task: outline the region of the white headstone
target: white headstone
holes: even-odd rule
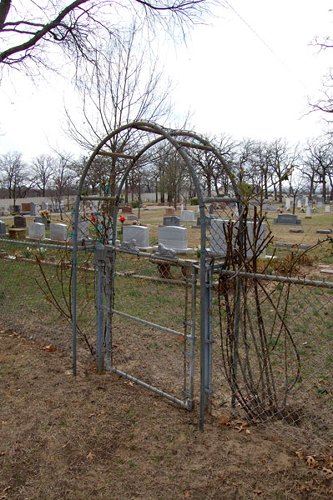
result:
[[[45,238],[45,226],[44,224],[39,222],[36,222],[28,226],[28,237],[32,239],[35,239],[40,240]]]
[[[184,222],[194,222],[195,220],[195,212],[192,210],[181,210],[180,216],[180,220]]]
[[[220,257],[225,257],[227,253],[226,233],[228,229],[227,226],[230,220],[218,219],[211,219],[211,238],[210,251],[211,253]],[[246,246],[246,256],[249,258],[253,256],[254,252],[258,253],[266,236],[266,224],[262,223],[259,230],[257,226],[256,229],[257,240],[254,248],[254,223],[251,221],[247,221],[247,236],[245,244]],[[233,227],[233,247],[235,244],[239,226],[238,220]],[[260,254],[265,254],[265,249],[263,248]]]
[[[225,233],[229,220],[219,219],[212,219],[210,223],[211,229],[211,233],[210,250],[212,254],[217,255],[221,257],[225,257],[227,252],[227,245]],[[235,232],[234,236],[235,238],[236,231],[234,227]]]
[[[51,240],[60,241],[67,241],[67,226],[66,224],[56,223],[51,223],[50,226],[50,236]]]
[[[246,256],[250,258],[255,252],[257,255],[262,254],[266,255],[266,248],[264,248],[260,251],[263,244],[264,238],[265,240],[267,230],[266,229],[266,223],[262,223],[259,228],[254,226],[254,222],[250,221],[247,221],[247,231],[246,252]],[[254,247],[254,231],[256,234],[256,241]]]
[[[307,207],[308,205],[308,196],[304,196],[304,206]]]
[[[318,200],[317,204],[317,208],[320,209],[324,208],[323,207],[323,203],[322,200]]]
[[[312,209],[310,205],[309,204],[306,208],[306,218],[312,218]]]
[[[330,205],[325,205],[325,213],[330,213]]]
[[[288,197],[286,197],[285,202],[285,206],[286,210],[290,210],[291,203],[291,199]]]
[[[172,249],[176,251],[187,251],[188,245],[187,228],[172,226],[159,226],[158,231],[158,242],[162,244],[166,247]]]
[[[80,221],[78,224],[78,241],[85,240],[89,239],[89,233],[90,225],[91,225],[89,221]]]
[[[148,227],[132,225],[123,225],[123,242],[129,242],[134,239],[137,247],[141,248],[145,248],[149,247],[149,229]]]
[[[302,205],[302,203],[301,199],[298,199],[297,202],[297,208],[300,209],[301,209]]]

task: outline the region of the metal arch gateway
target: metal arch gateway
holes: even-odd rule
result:
[[[96,147],[89,158],[82,173],[78,186],[73,217],[73,246],[72,269],[72,369],[74,376],[77,372],[77,301],[78,233],[80,210],[80,202],[84,199],[90,199],[82,195],[84,183],[90,168],[98,155],[104,155],[127,160],[128,164],[117,185],[116,195],[108,198],[114,201],[112,244],[115,245],[117,232],[117,215],[123,187],[128,176],[139,160],[149,149],[163,141],[167,141],[174,149],[182,159],[193,181],[199,204],[200,229],[201,227],[200,240],[201,248],[199,264],[200,299],[200,399],[199,426],[203,430],[205,412],[207,407],[211,390],[212,350],[211,317],[211,296],[212,278],[209,263],[210,259],[206,249],[207,233],[207,218],[205,208],[206,200],[191,158],[188,153],[188,149],[198,149],[207,151],[214,155],[230,181],[240,210],[240,201],[234,177],[226,165],[219,151],[203,137],[192,132],[164,128],[156,124],[143,121],[137,121],[122,126],[109,133]],[[130,155],[119,152],[112,153],[104,151],[103,147],[112,139],[123,134],[135,134],[137,131],[141,134],[141,144],[136,154]],[[142,141],[144,136],[145,142]]]

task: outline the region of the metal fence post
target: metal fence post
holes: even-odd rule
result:
[[[98,245],[95,251],[96,280],[96,356],[97,370],[100,374],[104,368],[104,282],[105,260],[105,251],[103,245]]]

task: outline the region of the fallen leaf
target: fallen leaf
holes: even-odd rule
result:
[[[230,417],[228,415],[224,415],[219,418],[218,417],[217,423],[221,425],[229,426],[230,424]]]
[[[184,493],[184,498],[192,498],[192,494],[190,490],[185,490]]]
[[[94,453],[90,452],[89,452],[86,458],[91,461],[93,461],[96,457],[96,455]]]
[[[179,335],[178,337],[178,341],[182,343],[184,343],[185,339],[185,336],[183,335]]]
[[[53,345],[52,344],[45,346],[44,349],[46,352],[54,352],[56,351],[56,347]]]

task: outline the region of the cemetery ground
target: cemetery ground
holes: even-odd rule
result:
[[[48,348],[41,338],[33,340],[2,325],[0,336],[1,403],[0,460],[0,499],[85,499],[89,498],[118,499],[142,498],[151,499],[219,499],[258,498],[297,499],[332,498],[333,492],[331,464],[332,443],[327,442],[327,453],[298,441],[285,432],[287,424],[277,421],[261,426],[249,426],[243,421],[229,422],[226,413],[216,417],[208,417],[204,432],[198,431],[196,410],[190,413],[178,408],[143,389],[112,375],[97,375],[92,364],[81,366],[76,380],[70,374],[70,360],[68,351],[58,348]]]
[[[331,423],[332,405],[331,378],[319,377],[326,384],[308,388],[315,396],[312,403],[310,432],[302,423],[290,423],[278,420],[252,426],[242,417],[231,419],[229,405],[216,406],[207,419],[204,433],[198,431],[198,413],[197,380],[194,412],[188,412],[113,374],[98,375],[93,361],[82,340],[79,345],[78,377],[71,376],[70,341],[70,325],[50,303],[50,294],[38,268],[31,257],[25,258],[23,250],[14,247],[9,251],[20,258],[13,260],[1,259],[0,306],[1,311],[0,328],[0,499],[42,498],[57,499],[116,498],[179,499],[268,498],[294,499],[333,498],[333,436]],[[182,343],[178,338],[166,343],[163,337],[140,342],[136,326],[126,323],[126,352],[121,344],[124,325],[121,317],[116,326],[116,350],[120,361],[136,368],[142,377],[155,365],[160,369],[156,383],[176,384],[181,372]],[[125,275],[118,278],[122,289],[117,299],[125,311],[146,314],[146,320],[161,321],[166,314],[176,328],[182,320],[180,306],[173,299],[183,292],[170,285],[163,289],[163,308],[161,304],[157,281],[136,289],[127,284]],[[297,314],[303,320],[304,350],[308,375],[324,368],[330,373],[333,367],[332,342],[332,325],[327,323],[325,338],[313,337],[309,346],[307,317]],[[289,233],[290,226],[270,225],[276,239],[294,244],[315,244],[322,235],[316,233],[317,229],[332,228],[332,215],[315,213],[310,220],[301,214],[303,233]],[[93,343],[95,331],[93,272],[81,272],[79,292],[79,319],[83,331]],[[55,296],[65,308],[66,296],[58,274],[69,277],[69,267],[56,268],[53,252],[48,249],[43,258],[48,264],[43,267],[47,280],[51,280]],[[326,244],[314,258],[304,262],[299,271],[302,276],[324,279],[320,272],[320,264],[333,264],[332,244]],[[149,224],[151,240],[157,239],[157,225],[161,223],[164,209],[160,207],[141,212],[142,223]],[[157,270],[151,265],[147,271],[134,255],[130,260],[139,273],[158,276]],[[189,246],[197,248],[200,231],[189,226]],[[93,258],[88,252],[80,257],[81,268]],[[319,429],[318,440],[312,435],[313,428]],[[148,311],[145,306],[149,297],[151,301]],[[287,250],[277,249],[282,257]],[[312,317],[314,324],[323,318]],[[171,390],[168,385],[162,389]]]

